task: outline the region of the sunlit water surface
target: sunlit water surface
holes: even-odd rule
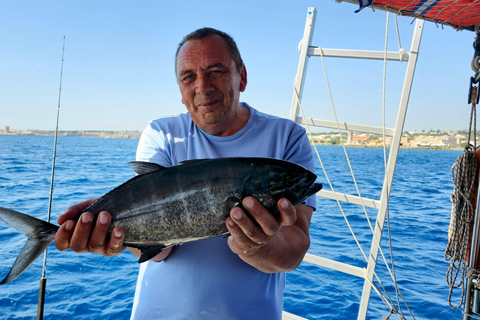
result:
[[[448,265],[444,257],[451,206],[450,197],[452,190],[451,167],[461,152],[442,150],[415,150],[401,149],[397,166],[390,203],[390,223],[397,281],[408,304],[416,319],[452,319],[461,317],[461,312],[450,308],[447,303],[448,293],[445,276]],[[112,258],[95,255],[59,252],[52,246],[48,250],[47,285],[44,319],[129,319],[138,268],[137,260],[127,252]],[[58,141],[52,214],[53,222],[69,205],[105,193],[135,175],[126,163],[134,160],[138,140],[60,137]],[[47,217],[54,137],[24,136],[0,136],[0,206],[26,213],[46,221]],[[326,269],[304,262],[296,271],[287,274],[284,310],[311,319],[356,319],[363,283],[362,279]],[[312,243],[310,253],[362,267],[366,266],[365,260],[350,232],[335,200],[317,199],[318,210],[314,213],[311,228]],[[14,281],[0,288],[0,319],[31,319],[37,315],[38,285],[41,276],[43,259],[38,259],[27,271]],[[384,168],[383,149],[347,148],[355,177],[362,197],[379,199]],[[342,147],[333,146],[318,148],[327,173],[336,192],[356,193]],[[0,222],[0,277],[5,277],[25,242],[25,237],[12,228]],[[362,248],[368,253],[371,241],[371,232],[362,209],[342,204],[342,208]],[[390,311],[373,291],[367,318],[378,319]],[[381,281],[392,299],[397,300],[388,271],[383,263],[376,269]],[[391,267],[386,231],[382,240],[382,250]],[[326,190],[330,189],[319,163],[316,171]],[[367,208],[367,213],[374,225],[375,211]],[[454,302],[458,303],[459,291],[453,295]],[[402,304],[402,310],[407,313],[406,306]]]

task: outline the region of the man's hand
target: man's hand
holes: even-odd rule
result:
[[[280,213],[280,219],[275,219],[254,197],[248,197],[243,200],[243,205],[250,215],[256,221],[256,225],[239,207],[232,209],[226,223],[231,235],[228,240],[228,244],[231,250],[247,263],[260,270],[269,273],[293,270],[300,264],[310,244],[310,240],[308,231],[313,210],[314,209],[301,203],[295,207],[286,199],[280,199],[277,205]]]
[[[111,217],[109,213],[105,211],[100,213],[95,224],[93,224],[93,214],[84,211],[76,223],[73,219],[76,218],[79,214],[99,198],[94,198],[74,205],[68,208],[63,215],[58,216],[57,222],[61,225],[55,236],[55,245],[58,250],[63,251],[70,248],[74,251],[79,253],[86,252],[101,254],[108,257],[116,255],[122,252],[125,248],[123,245],[125,234],[123,229],[118,227],[113,229],[112,234],[107,241],[107,234],[111,221]]]

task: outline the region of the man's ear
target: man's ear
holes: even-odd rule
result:
[[[247,73],[245,65],[243,65],[240,73],[241,77],[240,88],[240,92],[244,92],[246,88],[247,84]]]

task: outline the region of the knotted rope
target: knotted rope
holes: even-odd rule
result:
[[[446,278],[447,284],[450,286],[448,300],[451,307],[456,309],[462,307],[465,288],[464,279],[466,268],[466,260],[469,241],[470,225],[473,217],[474,209],[471,196],[474,184],[477,165],[477,162],[475,150],[470,145],[465,150],[463,154],[459,156],[456,162],[452,167],[452,177],[454,188],[451,198],[452,202],[452,211],[449,232],[449,238],[445,253],[445,259],[451,263],[447,271]],[[453,289],[462,286],[462,294],[459,306],[453,306],[451,302],[451,297]],[[458,284],[456,284],[459,273],[460,277]]]
[[[470,227],[475,211],[475,195],[472,196],[476,179],[477,165],[476,146],[471,144],[472,122],[473,124],[473,142],[476,143],[476,112],[475,103],[472,103],[472,107],[468,140],[464,153],[460,155],[455,163],[452,167],[452,180],[454,185],[454,189],[451,196],[452,206],[451,219],[449,229],[449,238],[445,253],[445,259],[451,262],[446,274],[446,281],[449,286],[449,292],[448,301],[451,307],[456,309],[461,307],[463,303],[465,288],[464,278],[466,274],[467,260],[467,255],[470,239]],[[451,300],[453,289],[458,287],[462,288],[461,300],[458,306],[453,306]],[[459,274],[461,279],[456,284]]]

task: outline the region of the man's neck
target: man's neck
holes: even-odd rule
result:
[[[250,109],[239,104],[237,108],[235,113],[232,113],[231,117],[222,121],[222,123],[205,127],[199,126],[201,129],[210,134],[216,136],[220,136],[224,137],[233,135],[240,131],[247,123],[250,117]]]

